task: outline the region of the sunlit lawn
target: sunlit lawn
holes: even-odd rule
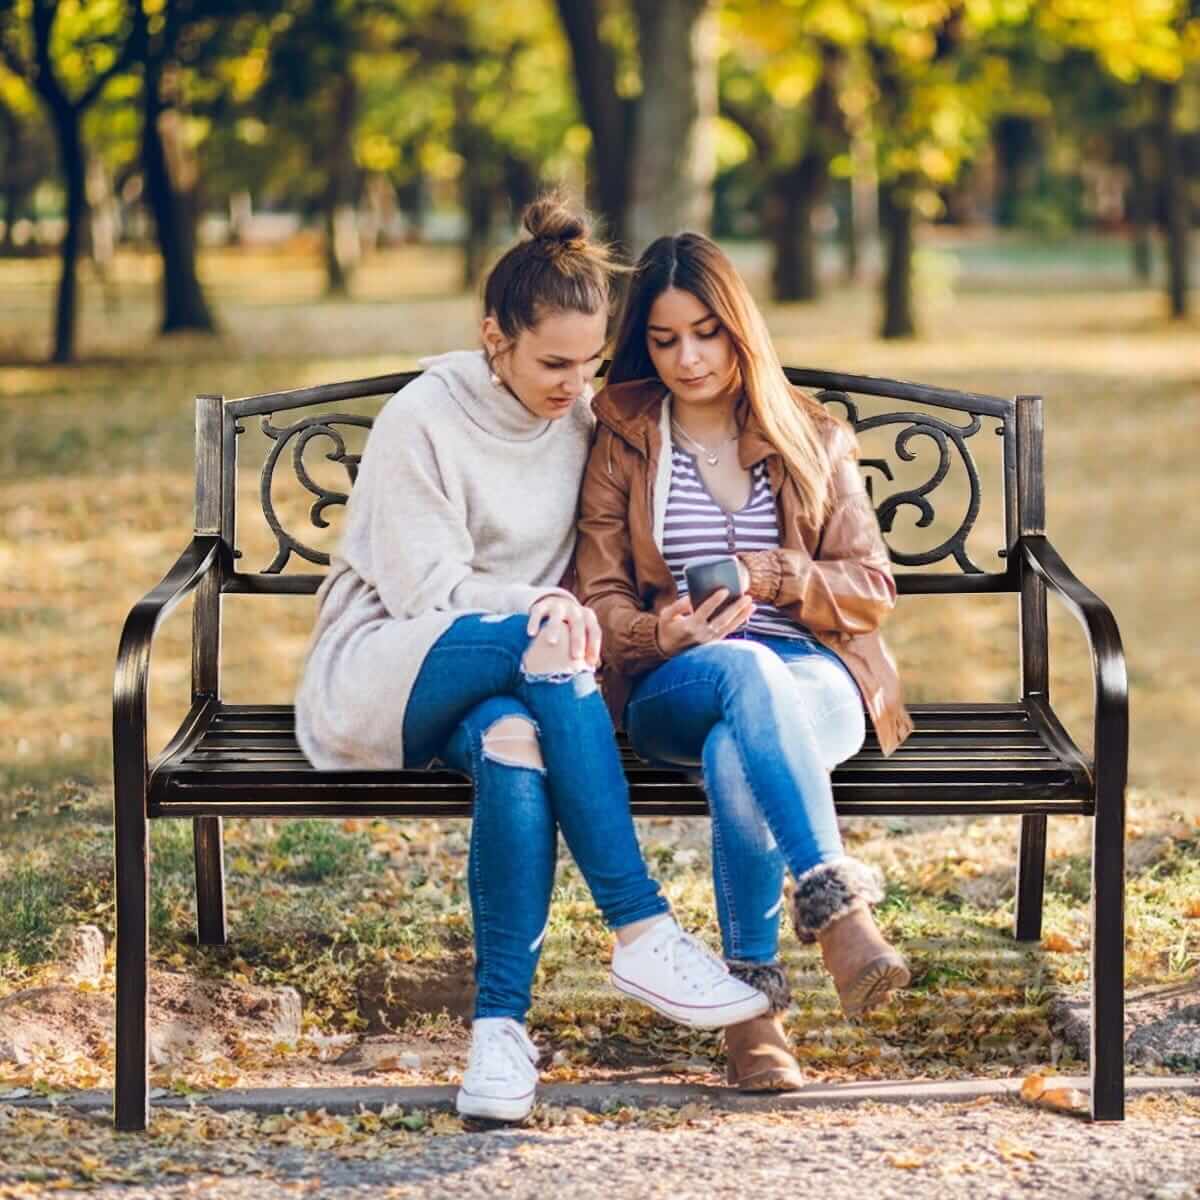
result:
[[[39,366],[48,340],[52,264],[0,262],[0,452],[0,663],[1,886],[22,899],[23,931],[0,929],[0,990],[28,976],[48,933],[66,916],[111,926],[107,821],[112,668],[121,620],[184,546],[191,530],[193,396],[200,391],[238,395],[406,369],[421,355],[475,343],[475,299],[453,293],[459,265],[452,250],[405,249],[374,258],[361,273],[352,302],[324,302],[315,257],[297,252],[209,253],[203,270],[222,323],[218,338],[156,339],[153,260],[122,257],[110,297],[87,278],[78,367]],[[1183,914],[1200,895],[1200,813],[1193,761],[1200,724],[1200,655],[1191,616],[1200,606],[1200,565],[1195,528],[1200,322],[1181,329],[1162,322],[1160,295],[1123,284],[1111,256],[1088,251],[1065,279],[1061,250],[1043,276],[1025,248],[1006,273],[1003,246],[955,257],[943,248],[921,261],[924,338],[904,345],[878,341],[876,299],[868,288],[832,290],[820,306],[769,306],[768,316],[784,361],[1008,395],[1035,392],[1046,395],[1048,532],[1069,563],[1115,610],[1129,655],[1132,724],[1131,982],[1170,981],[1195,970],[1200,954],[1200,922]],[[1042,1014],[1049,988],[1084,977],[1087,823],[1055,820],[1046,928],[1073,950],[1053,954],[1007,941],[1017,822],[848,824],[855,846],[886,869],[892,884],[884,919],[914,957],[918,986],[906,1001],[855,1032],[829,1019],[833,997],[810,957],[784,938],[803,990],[794,1025],[811,1062],[836,1074],[1010,1071],[1053,1057]],[[353,973],[364,963],[462,960],[469,933],[460,838],[416,832],[397,824],[338,831],[353,848],[321,884],[289,879],[276,822],[231,825],[232,950],[191,949],[186,829],[155,831],[160,869],[154,951],[221,971],[237,952],[259,978],[296,981],[321,1024],[343,1025],[355,1008]],[[916,598],[902,602],[889,633],[912,699],[997,699],[1016,694],[1015,603],[1007,596],[962,601]],[[573,871],[566,871],[546,954],[535,1019],[587,1065],[619,1026],[629,1044],[652,1037],[660,1057],[683,1053],[688,1039],[637,1019],[597,988],[607,939]],[[228,597],[223,685],[229,700],[289,701],[311,619],[310,601]],[[645,825],[649,855],[690,923],[715,939],[703,826]],[[1086,744],[1091,709],[1090,668],[1075,622],[1052,606],[1054,701]],[[183,710],[190,669],[187,611],[165,626],[153,673],[154,743],[162,744]],[[984,507],[976,549],[995,554],[1000,514]],[[759,247],[736,247],[737,258],[757,287],[766,261]],[[330,926],[348,931],[350,949],[330,949]],[[262,533],[246,528],[247,546],[270,551]]]

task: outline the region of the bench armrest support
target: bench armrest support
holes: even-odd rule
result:
[[[1092,655],[1094,694],[1094,767],[1096,778],[1112,777],[1111,773],[1116,772],[1124,785],[1128,756],[1128,693],[1126,661],[1116,620],[1108,606],[1075,576],[1049,541],[1043,535],[1025,535],[1019,538],[1024,567],[1035,572],[1053,592],[1059,595],[1084,629]]]
[[[119,644],[114,681],[113,706],[113,738],[118,770],[123,766],[140,771],[144,777],[148,761],[146,744],[149,671],[153,637],[158,627],[180,601],[184,599],[219,562],[221,539],[214,535],[197,535],[160,582],[134,605],[125,622]]]

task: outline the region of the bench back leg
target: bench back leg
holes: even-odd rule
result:
[[[1016,880],[1015,938],[1019,941],[1039,941],[1041,936],[1045,869],[1047,818],[1043,813],[1022,815],[1020,847]]]
[[[194,847],[196,886],[198,942],[202,945],[223,945],[227,940],[222,820],[219,816],[194,818]]]
[[[125,760],[120,752],[116,753],[115,790],[116,1000],[114,1119],[117,1130],[145,1130],[149,1118],[147,1013],[148,1007],[148,953],[149,852],[144,769],[140,762]]]

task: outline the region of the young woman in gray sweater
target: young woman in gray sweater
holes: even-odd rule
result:
[[[367,442],[337,553],[319,593],[318,617],[296,703],[298,740],[309,758],[322,769],[396,769],[440,761],[471,776],[476,789],[469,869],[478,987],[470,1055],[457,1102],[461,1114],[521,1120],[533,1105],[538,1054],[524,1027],[553,884],[559,827],[617,941],[610,979],[616,987],[680,1022],[718,1028],[766,1011],[767,997],[730,974],[720,959],[676,924],[639,851],[611,722],[593,676],[601,652],[599,623],[565,585],[573,551],[579,490],[593,428],[590,381],[606,344],[611,263],[583,220],[550,196],[533,204],[523,217],[528,236],[502,256],[485,285],[484,351],[457,351],[426,361],[424,374],[384,405]]]

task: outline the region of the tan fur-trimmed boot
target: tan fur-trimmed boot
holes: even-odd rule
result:
[[[724,1038],[727,1060],[726,1077],[728,1085],[744,1092],[775,1092],[796,1090],[804,1086],[805,1079],[791,1051],[782,1024],[782,1015],[790,1005],[791,995],[785,972],[779,964],[759,964],[727,960],[732,974],[766,994],[771,1002],[771,1010],[767,1014],[724,1028]]]
[[[903,957],[881,936],[869,908],[883,898],[882,885],[877,873],[861,861],[847,857],[817,866],[798,878],[792,897],[792,917],[797,936],[804,942],[819,942],[825,966],[832,976],[845,1015],[853,1018],[886,1001],[893,990],[906,986],[911,976]]]

